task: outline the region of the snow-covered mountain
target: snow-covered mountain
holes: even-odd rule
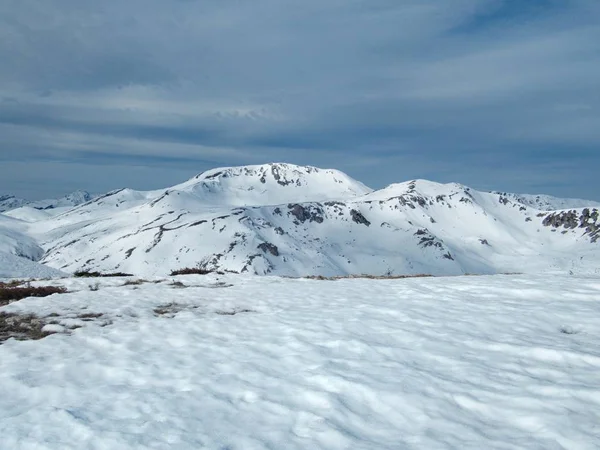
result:
[[[78,190],[58,199],[50,199],[46,200],[30,201],[9,195],[4,195],[0,196],[0,213],[2,213],[27,206],[39,210],[51,210],[57,208],[71,208],[91,200],[93,198],[91,194],[85,191]]]
[[[579,208],[592,207],[596,208],[600,207],[600,202],[596,202],[580,199],[571,199],[559,198],[547,195],[516,194],[495,192],[495,193],[503,196],[513,201],[544,211],[550,211],[568,209],[575,209]]]
[[[374,191],[338,171],[282,164],[212,169],[172,188],[146,192],[124,189],[111,192],[55,216],[35,218],[30,214],[18,221],[27,236],[31,237],[46,251],[41,260],[45,265],[67,272],[80,270],[121,271],[145,275],[164,274],[178,268],[200,266],[210,269],[246,273],[283,275],[410,274],[444,274],[557,271],[594,272],[600,267],[600,225],[597,208],[575,208],[557,211],[546,211],[549,204],[564,206],[569,201],[512,194],[480,192],[456,183],[442,184],[418,179]]]

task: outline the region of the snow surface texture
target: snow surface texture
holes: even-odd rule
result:
[[[58,332],[82,325],[68,334],[56,334],[39,341],[6,341],[0,348],[0,448],[7,449],[287,449],[597,449],[600,442],[600,278],[560,276],[492,276],[420,279],[323,281],[228,275],[224,277],[179,277],[186,287],[174,288],[167,282],[120,287],[124,280],[99,280],[99,291],[90,292],[87,284],[96,280],[56,280],[76,292],[39,299],[28,299],[0,308],[0,312],[35,313],[55,323],[47,328]]]
[[[60,214],[44,218],[31,211],[12,212],[22,220],[22,233],[32,238],[45,250],[41,263],[66,272],[81,270],[127,272],[145,276],[164,275],[175,269],[200,266],[208,269],[265,275],[269,274],[289,276],[367,274],[419,274],[452,275],[468,273],[487,274],[511,272],[596,273],[600,272],[600,226],[598,210],[590,207],[557,212],[545,210],[553,206],[582,205],[584,201],[477,191],[456,183],[442,184],[419,180],[396,184],[375,192],[339,171],[282,164],[213,169],[172,188],[146,192],[124,189],[111,192]]]

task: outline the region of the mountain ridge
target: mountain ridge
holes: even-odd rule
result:
[[[46,210],[67,207],[73,207],[91,200],[93,197],[89,192],[82,190],[78,190],[56,199],[34,200],[36,201],[27,200],[11,195],[0,195],[0,213],[4,213],[16,209],[27,206],[39,210]]]
[[[457,183],[442,184],[424,180],[413,180],[374,191],[339,171],[277,163],[268,165],[212,169],[171,188],[152,191],[117,190],[98,197],[53,217],[29,223],[26,230],[45,251],[42,263],[65,272],[80,270],[121,271],[145,275],[163,274],[182,267],[199,266],[209,269],[268,275],[303,276],[307,275],[398,274],[430,273],[436,275],[455,275],[469,273],[533,272],[548,271],[589,273],[598,270],[600,259],[598,209],[591,207],[545,211],[519,201],[522,197],[516,194],[482,192]],[[547,208],[553,197],[546,197],[538,204],[526,197],[529,202]],[[566,206],[569,200],[557,199],[557,205]]]

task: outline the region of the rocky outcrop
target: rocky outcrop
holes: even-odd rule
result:
[[[551,227],[555,229],[563,228],[567,230],[571,230],[580,229],[584,230],[583,234],[589,236],[592,243],[597,242],[600,237],[600,232],[599,213],[598,209],[586,208],[580,211],[574,210],[558,212],[549,214],[543,219],[542,224],[547,227]]]
[[[295,217],[294,223],[299,224],[304,223],[308,221],[310,222],[323,223],[324,219],[324,214],[323,209],[319,206],[310,204],[306,205],[296,204],[288,204],[289,214]]]
[[[265,253],[269,253],[274,256],[279,256],[279,251],[277,246],[268,242],[264,242],[264,243],[259,244],[257,248],[261,250]]]
[[[366,225],[367,227],[371,225],[371,222],[366,219],[362,213],[355,209],[351,209],[350,213],[353,221],[358,224]]]

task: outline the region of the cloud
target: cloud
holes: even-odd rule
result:
[[[507,190],[543,190],[556,195],[585,196],[600,199],[600,191],[589,167],[600,166],[600,93],[596,87],[600,74],[600,6],[596,0],[452,0],[303,0],[203,0],[145,0],[86,2],[71,0],[10,0],[0,3],[0,59],[9,63],[0,65],[0,176],[19,169],[19,184],[3,182],[0,191],[20,191],[39,174],[23,170],[27,163],[49,164],[61,173],[59,179],[49,181],[33,195],[70,188],[76,179],[103,190],[128,184],[127,171],[105,172],[111,166],[143,167],[155,174],[135,187],[152,188],[170,183],[174,177],[199,172],[212,166],[256,163],[276,160],[340,168],[376,187],[419,176],[441,181],[457,181],[483,188]],[[73,171],[85,166],[90,176],[79,180]]]

